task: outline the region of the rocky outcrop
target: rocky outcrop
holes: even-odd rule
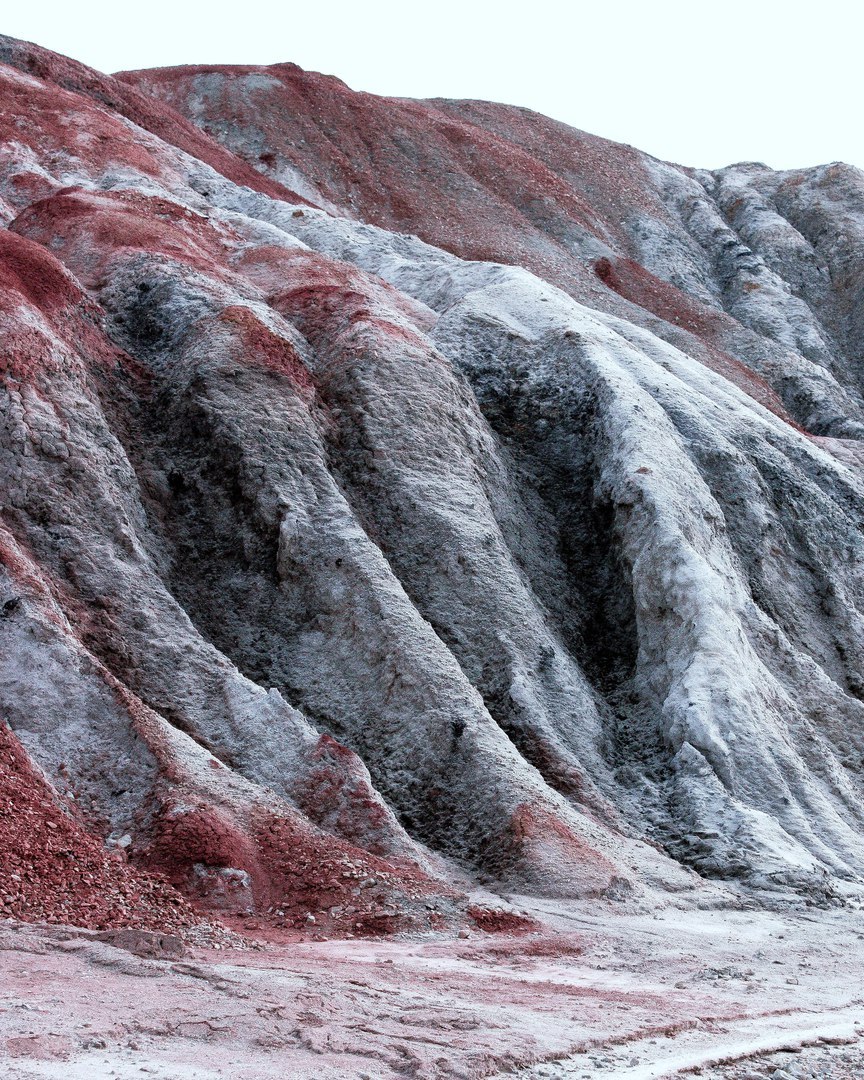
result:
[[[4,426],[0,431],[0,711],[65,812],[136,864],[214,910],[362,932],[467,918],[460,888],[478,876],[544,895],[586,896],[696,889],[704,877],[821,895],[854,888],[864,874],[861,476],[860,173],[840,166],[783,175],[755,165],[697,174],[502,105],[378,100],[298,69],[184,69],[103,76],[24,43],[0,38],[0,176]]]

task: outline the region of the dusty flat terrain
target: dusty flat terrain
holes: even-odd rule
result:
[[[146,958],[73,932],[6,923],[0,940],[0,1048],[8,1080],[157,1076],[172,1080],[222,1077],[387,1080],[397,1077],[618,1077],[636,1080],[692,1073],[742,1080],[760,1076],[857,1077],[864,1075],[864,936],[860,914],[844,910],[777,913],[719,910],[616,913],[614,904],[566,906],[531,900],[532,912],[546,920],[542,932],[517,935],[481,934],[455,939],[301,941],[268,944],[258,949],[189,949],[183,958]]]

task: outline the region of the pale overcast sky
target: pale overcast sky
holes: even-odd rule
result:
[[[863,5],[859,2],[775,0],[690,0],[596,0],[592,3],[525,0],[518,4],[444,0],[416,4],[386,0],[309,0],[304,4],[241,0],[203,3],[178,0],[47,0],[7,3],[1,6],[0,32],[32,40],[104,71],[185,63],[269,63],[288,61],[339,76],[354,89],[394,95],[486,98],[529,107],[596,134],[630,143],[660,157],[695,166],[715,167],[741,160],[760,160],[778,169],[842,160],[864,167],[861,103]]]

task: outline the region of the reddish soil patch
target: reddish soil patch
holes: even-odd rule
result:
[[[530,917],[507,911],[476,906],[470,906],[467,913],[479,929],[487,933],[496,933],[519,934],[539,931],[542,927],[536,920]]]
[[[434,908],[443,899],[452,905],[459,895],[412,864],[398,865],[361,850],[341,839],[320,832],[298,815],[295,819],[271,816],[261,820],[256,840],[269,883],[270,906],[284,926],[326,926],[330,931],[366,935],[378,935],[411,928],[422,929],[428,927],[429,913],[427,902]]]
[[[62,369],[83,371],[80,356],[85,355],[94,361],[96,370],[111,370],[118,364],[131,364],[130,360],[108,340],[102,329],[104,313],[83,291],[75,279],[53,255],[38,243],[9,229],[0,229],[0,313],[9,315],[4,328],[4,346],[0,360],[0,375],[29,382]],[[68,346],[67,352],[57,348],[57,338]],[[22,308],[31,310],[29,317],[22,317]]]
[[[332,341],[341,329],[349,329],[360,321],[379,324],[391,338],[395,336],[415,342],[419,339],[412,327],[427,330],[434,324],[434,315],[428,308],[412,300],[381,279],[358,269],[311,251],[264,246],[244,253],[238,266],[244,274],[268,293],[268,303],[286,317],[296,322],[301,332],[314,344],[322,334]],[[393,321],[393,311],[400,313],[408,326]]]
[[[241,362],[288,378],[308,401],[314,394],[314,385],[311,377],[291,342],[273,332],[261,322],[248,307],[233,305],[222,310],[217,317],[218,322],[227,327],[237,340],[233,353]]]
[[[384,804],[371,787],[361,760],[355,753],[328,734],[321,734],[312,756],[315,765],[308,775],[302,791],[296,796],[299,807],[313,823],[354,843],[366,851],[386,858],[390,848],[388,841],[392,835],[391,819]]]
[[[30,763],[20,743],[5,723],[0,722],[0,914],[22,920],[72,924],[95,929],[111,929],[132,926],[144,929],[163,930],[180,929],[200,921],[182,897],[168,883],[127,865],[122,855],[106,852],[101,841],[89,834],[70,813],[64,812],[43,776]]]
[[[10,226],[15,231],[62,252],[64,261],[74,269],[87,287],[99,286],[106,261],[118,250],[131,249],[174,259],[215,276],[226,276],[223,264],[225,237],[206,219],[166,199],[127,191],[98,193],[76,188],[67,188],[26,208]]]
[[[536,886],[542,889],[547,879],[549,865],[556,865],[568,868],[572,876],[572,885],[584,896],[602,895],[617,878],[616,866],[596,848],[587,843],[563,820],[542,806],[523,803],[516,807],[502,840],[502,870],[505,874],[510,866],[520,866],[520,873],[535,879]]]
[[[231,150],[277,179],[281,162],[309,177],[327,200],[356,212],[361,219],[388,229],[415,233],[425,240],[469,259],[488,259],[533,267],[555,281],[589,276],[569,258],[568,237],[576,230],[606,238],[610,227],[598,217],[589,199],[563,176],[509,137],[432,102],[409,101],[353,92],[336,78],[305,71],[290,63],[267,68],[198,66],[121,73],[118,77],[149,92],[197,120]],[[249,151],[251,130],[262,132],[266,146]],[[198,93],[206,79],[206,94]]]
[[[165,168],[154,152],[158,146],[153,140],[143,140],[115,115],[90,103],[86,98],[47,82],[41,83],[21,79],[0,67],[0,141],[32,148],[41,163],[60,168],[75,160],[80,161],[87,173],[96,174],[111,165],[121,164],[146,176],[158,177]],[[0,41],[0,62],[5,52]],[[62,147],[64,161],[57,152]]]
[[[55,98],[55,112],[71,111],[68,104],[74,100],[80,113],[82,104],[89,99],[95,107],[88,111],[88,119],[92,118],[96,128],[105,125],[100,115],[117,113],[170,144],[205,162],[228,179],[279,199],[303,203],[307,201],[228,151],[168,105],[116,78],[102,74],[75,61],[26,42],[0,37],[0,61],[47,83],[40,93],[47,98],[41,109],[51,109],[50,95]],[[135,133],[112,118],[110,138],[103,131],[99,137],[106,159],[141,166]],[[34,94],[35,89],[11,83],[5,93]],[[14,110],[4,100],[2,113],[11,116]],[[85,130],[95,135],[99,134],[89,122]],[[156,172],[152,160],[143,172]],[[20,115],[33,115],[31,106],[23,111]],[[92,148],[87,157],[92,160]]]
[[[7,229],[1,229],[0,234],[0,294],[14,290],[46,315],[84,302],[84,294],[57,259],[40,245]]]

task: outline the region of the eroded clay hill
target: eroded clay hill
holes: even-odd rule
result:
[[[842,164],[783,174],[752,163],[712,173],[681,169],[515,108],[483,103],[376,99],[295,67],[182,69],[104,76],[33,46],[0,37],[0,371],[0,718],[0,789],[14,816],[24,785],[30,817],[61,818],[67,850],[110,854],[100,870],[133,898],[101,923],[134,921],[140,902],[188,918],[171,885],[201,906],[361,932],[451,924],[466,917],[463,883],[480,879],[539,894],[623,896],[698,889],[705,878],[827,896],[853,888],[864,877],[864,477],[864,175]],[[0,849],[0,913],[45,917],[10,880],[22,866]]]

